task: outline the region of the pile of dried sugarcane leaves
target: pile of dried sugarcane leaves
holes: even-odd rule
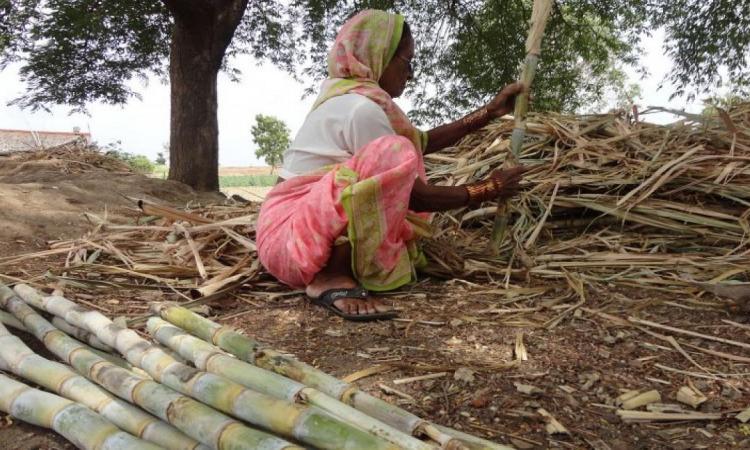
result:
[[[488,245],[496,209],[493,204],[478,210],[455,211],[437,216],[433,256],[445,271],[477,276],[564,278],[571,272],[584,279],[622,285],[675,289],[697,283],[747,278],[750,205],[750,104],[745,104],[710,117],[686,115],[686,119],[664,126],[634,121],[617,115],[567,116],[550,114],[531,116],[521,162],[531,169],[526,178],[526,192],[509,203],[512,224],[496,258]],[[484,177],[504,164],[513,123],[500,121],[467,138],[454,150],[426,156],[430,181],[440,184],[459,184]]]

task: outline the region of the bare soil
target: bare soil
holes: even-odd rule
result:
[[[238,195],[244,199],[255,202],[262,202],[273,187],[255,186],[249,186],[247,187],[237,187],[223,188],[221,191],[229,197],[236,195]]]
[[[197,193],[181,183],[151,178],[126,171],[112,171],[110,167],[97,167],[85,162],[74,159],[63,159],[55,156],[34,158],[26,153],[9,157],[0,157],[0,196],[2,203],[0,210],[0,245],[4,247],[3,252],[29,245],[36,248],[44,247],[46,241],[80,236],[92,222],[86,218],[85,212],[102,217],[132,216],[135,204],[132,198],[141,198],[154,201],[185,205],[189,202],[223,201],[225,197],[215,193]]]
[[[378,365],[383,370],[356,382],[368,391],[435,422],[519,448],[664,449],[750,449],[750,427],[734,419],[633,424],[625,424],[615,415],[614,399],[628,389],[659,390],[663,403],[675,403],[676,390],[690,382],[709,398],[698,410],[704,412],[735,412],[750,406],[749,363],[694,351],[688,344],[749,359],[748,349],[675,334],[692,361],[667,342],[650,333],[664,331],[639,328],[580,309],[567,313],[564,306],[578,303],[578,298],[558,298],[565,286],[542,280],[517,281],[518,286],[544,286],[547,294],[526,300],[497,284],[428,278],[407,289],[386,297],[401,311],[401,321],[361,324],[342,321],[309,304],[298,294],[282,289],[266,277],[248,292],[211,303],[210,313],[214,320],[243,329],[250,335],[340,378]],[[132,203],[122,196],[144,197],[180,208],[190,201],[212,200],[177,184],[134,175],[106,172],[64,173],[56,163],[42,162],[24,166],[0,160],[0,195],[4,200],[0,215],[0,257],[40,250],[48,240],[81,235],[89,225],[82,212],[118,214],[126,221],[132,214]],[[749,318],[727,308],[727,302],[710,296],[687,298],[666,292],[610,289],[587,289],[585,306],[625,320],[629,315],[722,338],[750,343],[750,328],[727,324],[724,319],[746,324]],[[134,289],[122,290],[110,288],[87,292],[66,288],[68,298],[95,304],[113,316],[137,316],[147,311],[146,303],[155,299],[181,300],[173,294]],[[9,449],[70,448],[63,439],[53,433],[13,421],[2,415],[0,419],[0,447]],[[27,279],[64,264],[64,257],[55,256],[0,269],[3,275]],[[567,428],[569,434],[548,435],[539,408],[546,410]],[[518,334],[522,334],[529,360],[516,362],[514,350]],[[394,379],[442,373],[431,380],[394,384]],[[539,389],[533,395],[519,392],[523,384]],[[400,390],[404,395],[387,394],[380,385]],[[550,321],[561,318],[555,327]]]

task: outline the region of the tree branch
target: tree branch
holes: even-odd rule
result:
[[[179,20],[186,21],[200,17],[206,17],[206,15],[213,15],[212,8],[214,6],[211,1],[192,1],[170,0],[161,0],[164,5],[175,18]]]
[[[218,12],[216,20],[217,30],[217,40],[216,44],[223,53],[230,43],[236,30],[243,18],[248,5],[248,0],[218,0],[213,3],[217,3],[216,10]]]

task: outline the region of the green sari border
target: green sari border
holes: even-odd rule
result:
[[[395,14],[395,20],[393,33],[390,46],[386,55],[386,59],[383,64],[384,69],[390,62],[394,56],[400,42],[403,32],[405,18],[399,14]]]
[[[363,287],[369,291],[377,292],[381,292],[394,290],[411,282],[414,281],[413,270],[410,272],[388,284],[374,284],[362,278],[357,277],[356,260],[356,245],[357,235],[353,220],[354,214],[352,202],[353,194],[353,185],[350,185],[342,190],[340,200],[345,213],[348,219],[347,232],[351,247],[351,269],[358,283]]]

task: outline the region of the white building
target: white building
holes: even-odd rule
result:
[[[78,141],[89,145],[92,141],[91,134],[87,132],[82,132],[77,127],[71,132],[62,132],[8,129],[0,129],[0,153],[11,153],[16,152],[38,150]]]

